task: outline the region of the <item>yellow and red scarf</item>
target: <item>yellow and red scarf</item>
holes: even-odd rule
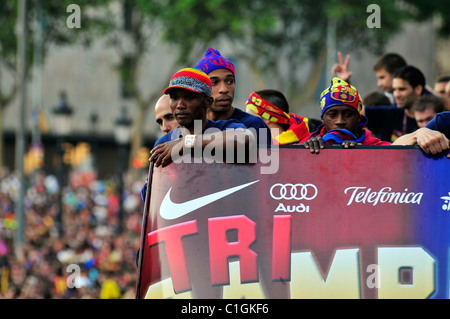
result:
[[[254,91],[250,96],[246,103],[247,107],[264,119],[276,123],[288,126],[288,129],[273,138],[274,144],[282,145],[298,143],[301,140],[310,134],[308,126],[308,119],[291,113],[286,113],[279,108],[262,98],[257,94]]]

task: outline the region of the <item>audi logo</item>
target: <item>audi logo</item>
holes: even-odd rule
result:
[[[278,200],[284,199],[287,200],[310,200],[314,199],[317,195],[318,191],[316,186],[312,184],[291,184],[289,183],[285,184],[277,183],[272,186],[270,190],[270,194],[273,199]]]

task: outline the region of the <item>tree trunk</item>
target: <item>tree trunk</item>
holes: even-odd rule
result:
[[[0,170],[3,168],[4,164],[4,136],[3,123],[3,119],[4,109],[2,105],[0,105]]]
[[[130,148],[128,163],[128,170],[130,171],[134,170],[133,159],[137,153],[138,149],[142,146],[142,139],[144,120],[146,116],[149,106],[149,104],[145,105],[138,105],[138,110],[133,121],[133,133]]]

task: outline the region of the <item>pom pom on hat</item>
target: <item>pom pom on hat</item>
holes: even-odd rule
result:
[[[193,68],[184,68],[175,73],[170,80],[169,85],[164,91],[164,94],[169,94],[171,90],[178,88],[185,89],[191,91],[195,93],[203,93],[208,96],[211,96],[212,86],[211,80],[209,78],[205,73],[197,69]]]
[[[208,74],[217,69],[227,69],[232,72],[233,76],[235,76],[235,68],[233,64],[222,56],[219,51],[212,48],[208,48],[206,52],[204,57],[199,61],[195,67],[196,68]]]

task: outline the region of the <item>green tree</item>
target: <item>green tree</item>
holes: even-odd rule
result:
[[[188,1],[129,0],[122,0],[118,2],[122,8],[123,20],[117,19],[113,20],[114,25],[106,36],[107,42],[110,47],[114,48],[120,57],[120,62],[114,66],[117,71],[124,86],[124,93],[133,100],[137,109],[133,121],[133,134],[130,151],[129,168],[132,168],[131,161],[137,155],[142,144],[142,137],[144,122],[147,113],[153,102],[161,95],[163,90],[168,85],[167,81],[179,66],[191,65],[204,51],[204,44],[214,38],[210,38],[221,32],[225,32],[229,25],[227,21],[218,25],[214,22],[214,16],[207,18],[209,10],[215,9],[215,0],[202,2],[198,1]],[[139,71],[143,66],[145,55],[160,46],[162,42],[170,43],[173,52],[177,52],[175,60],[168,74],[156,76],[155,79],[161,78],[166,80],[156,80],[154,88],[142,88],[139,82]],[[198,28],[197,21],[189,19],[189,15],[192,10],[199,10],[195,18],[202,14],[206,17],[201,21],[205,25],[209,25],[216,31],[212,32],[207,29]],[[229,4],[238,11],[245,6],[239,1],[234,1]],[[164,23],[170,21],[184,21],[182,26],[177,23]],[[112,13],[106,16],[114,16]],[[195,33],[200,30],[201,34]]]
[[[222,40],[226,40],[233,44],[234,51],[233,55],[245,61],[249,66],[259,88],[265,87],[268,75],[277,81],[278,85],[297,106],[313,98],[327,59],[330,55],[327,43],[331,25],[335,26],[336,42],[336,49],[346,51],[351,48],[352,52],[362,52],[369,51],[376,54],[381,54],[387,41],[400,30],[402,23],[414,17],[410,12],[411,8],[396,1],[384,0],[376,1],[382,10],[381,19],[382,28],[374,29],[367,27],[367,19],[370,14],[365,9],[375,1],[369,0],[284,0],[279,1],[259,0],[236,1],[216,0],[201,1],[197,0],[123,0],[124,8],[132,11],[133,22],[127,32],[133,44],[133,50],[127,52],[129,64],[125,69],[123,65],[117,66],[123,82],[127,84],[127,90],[135,101],[138,108],[135,119],[133,140],[131,155],[141,147],[143,120],[152,102],[157,98],[164,87],[163,80],[160,88],[149,94],[139,89],[137,74],[145,51],[151,50],[162,40],[170,44],[177,56],[176,62],[172,69],[178,66],[193,65],[202,55],[207,47],[217,45]],[[312,61],[313,65],[307,77],[299,78],[300,71],[305,68],[305,61]],[[119,34],[114,45],[120,49],[123,38]]]
[[[43,63],[49,45],[66,45],[79,41],[87,46],[93,39],[109,30],[108,21],[102,17],[88,14],[84,14],[82,20],[82,27],[74,31],[67,27],[67,7],[74,2],[70,0],[27,0],[27,31],[28,35],[26,47],[27,53],[26,65],[27,79],[31,76],[31,68],[35,62]],[[21,88],[17,80],[17,46],[18,40],[16,32],[19,0],[4,0],[0,9],[0,20],[2,24],[0,31],[0,70],[4,71],[0,75],[0,84],[4,78],[11,79],[11,85],[7,87],[0,85],[0,168],[3,164],[3,135],[4,111],[11,103]],[[99,0],[93,1],[81,0],[75,2],[88,13],[90,8],[96,8],[104,6],[110,2],[109,0]],[[35,33],[42,30],[38,46],[35,42]],[[35,60],[37,48],[41,57],[40,61]]]
[[[116,20],[116,25],[112,28],[107,36],[108,44],[115,49],[120,58],[120,62],[114,66],[120,77],[123,87],[123,94],[128,98],[134,101],[137,110],[135,113],[133,121],[133,131],[130,152],[128,169],[133,169],[132,160],[138,155],[142,145],[142,137],[145,117],[153,102],[159,98],[163,90],[167,84],[166,80],[157,82],[153,88],[143,88],[139,79],[139,72],[143,66],[145,56],[158,48],[161,44],[161,31],[159,25],[159,21],[146,14],[144,8],[148,9],[157,1],[153,0],[123,0],[118,2],[122,5],[123,20]],[[159,77],[166,79],[171,76],[170,72],[165,75],[159,75]],[[176,66],[176,62],[173,66],[169,67],[172,71]],[[158,63],[158,61],[153,61],[150,63]]]
[[[106,42],[108,46],[116,51],[119,57],[119,62],[112,67],[117,71],[122,84],[122,96],[133,101],[137,109],[133,119],[133,131],[128,168],[133,169],[132,162],[133,158],[137,156],[142,145],[142,137],[145,117],[148,111],[153,102],[161,95],[163,90],[167,84],[165,81],[161,81],[152,88],[144,88],[140,85],[139,72],[143,66],[146,55],[156,49],[161,43],[161,33],[158,21],[151,16],[144,13],[143,6],[147,9],[151,7],[156,0],[125,0],[115,1],[111,0],[110,3],[120,4],[120,17],[117,17],[117,12],[106,6],[102,9],[109,13],[104,15],[109,18],[111,27],[105,35]],[[168,73],[165,78],[170,77]],[[175,68],[175,65],[170,68]],[[155,61],[153,63],[159,63]]]
[[[440,24],[438,28],[438,35],[444,38],[450,36],[450,12],[447,8],[448,8],[448,1],[442,0],[435,0],[431,1],[427,0],[404,0],[409,6],[411,18],[418,21],[423,21],[427,20],[436,16],[440,18]]]
[[[234,55],[245,60],[251,69],[259,88],[264,87],[269,73],[271,79],[275,79],[292,100],[302,101],[311,98],[323,69],[327,56],[327,37],[330,31],[329,27],[330,23],[334,24],[338,48],[357,50],[369,50],[375,53],[381,53],[387,40],[400,30],[401,23],[412,16],[397,2],[388,0],[376,1],[382,9],[381,20],[382,28],[372,29],[367,27],[367,6],[374,2],[370,0],[286,0],[279,1],[259,0],[236,1],[212,0],[206,2],[198,0],[187,0],[183,1],[169,0],[148,2],[141,5],[145,13],[160,22],[165,34],[164,39],[180,48],[179,56],[192,56],[192,50],[200,46],[204,51],[207,46],[212,45],[222,39],[230,40],[234,47]],[[305,80],[298,77],[299,71],[303,69],[307,60],[313,61],[314,66]]]

